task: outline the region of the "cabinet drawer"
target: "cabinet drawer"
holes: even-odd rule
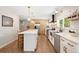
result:
[[[61,37],[60,36],[60,41],[61,39],[64,43],[66,41],[65,38]]]
[[[68,53],[72,53],[76,52],[77,48],[77,44],[70,42],[72,41],[67,41],[68,51]]]
[[[67,45],[66,42],[67,44],[67,40],[65,38],[61,37],[60,38],[60,43],[63,45]]]
[[[62,37],[60,37],[60,52],[62,53],[66,53],[67,52],[66,49],[66,44],[67,46],[66,42],[68,42]]]
[[[61,46],[60,51],[62,53],[72,53],[76,52],[77,44],[74,43],[62,37],[61,36],[60,43],[60,48]]]
[[[67,40],[67,45],[72,47],[76,47],[74,46],[78,45],[72,42]]]

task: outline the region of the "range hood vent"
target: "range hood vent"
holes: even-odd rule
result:
[[[52,21],[50,22],[55,22],[55,15],[53,13],[52,17]]]

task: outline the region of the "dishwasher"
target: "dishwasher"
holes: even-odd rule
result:
[[[55,34],[54,37],[54,47],[57,53],[60,53],[60,36]]]

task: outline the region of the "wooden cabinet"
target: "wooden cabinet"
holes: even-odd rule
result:
[[[75,53],[76,51],[77,45],[76,44],[71,42],[72,41],[69,41],[66,39],[62,37],[60,37],[60,52],[63,53]]]
[[[23,51],[23,47],[24,41],[24,35],[23,34],[19,34],[18,37],[18,47],[20,51]]]

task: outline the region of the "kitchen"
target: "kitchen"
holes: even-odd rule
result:
[[[18,10],[18,12],[17,13],[21,16],[14,18],[19,20],[15,20],[15,22],[13,22],[13,28],[12,27],[8,28],[7,26],[7,31],[10,30],[10,28],[12,28],[11,31],[12,32],[14,31],[15,34],[15,31],[16,31],[16,35],[15,38],[12,38],[17,40],[14,40],[10,43],[9,44],[5,44],[0,48],[0,50],[4,52],[6,50],[8,52],[7,50],[12,50],[12,47],[15,51],[13,52],[18,51],[16,52],[29,53],[27,52],[32,53],[78,53],[79,51],[79,25],[78,27],[79,23],[79,7],[77,6],[50,6],[52,7],[48,6],[32,6],[20,7],[16,6],[14,7],[8,7],[8,8],[7,7],[5,8],[7,12],[7,10],[9,8],[9,9],[11,8],[12,12],[15,10],[17,11]],[[6,32],[6,27],[3,28],[3,26],[0,30],[2,31],[1,33],[5,32],[4,31],[3,29],[5,29],[6,34],[8,33],[9,32]],[[27,9],[25,12],[27,11],[27,14],[23,14],[22,16],[22,12],[21,14],[22,10],[24,13],[24,10],[25,9],[28,8]],[[14,41],[16,41],[16,45],[14,42],[14,45],[11,46],[11,44]],[[23,16],[23,15],[27,15],[27,17]],[[14,30],[12,30],[16,28],[18,30]],[[9,20],[9,18],[11,19],[13,18],[8,17]],[[7,45],[10,47],[8,49]],[[16,9],[19,8],[20,8],[20,10]],[[7,38],[8,39],[7,35],[6,36]],[[14,9],[13,11],[12,8]],[[9,51],[12,52],[14,51]],[[24,8],[23,10],[22,8],[23,8]],[[7,15],[6,13],[5,15]]]
[[[69,13],[71,13],[71,10],[73,13],[72,14],[70,14],[70,16],[68,14],[65,14],[66,12],[68,12],[68,9],[65,8],[66,10],[63,11],[63,12],[61,13],[62,15],[61,18],[64,15],[65,15],[64,18],[61,19],[61,20],[58,21],[60,23],[58,24],[60,27],[59,28],[56,27],[54,28],[52,27],[53,25],[54,24],[54,27],[56,24],[55,22],[53,23],[53,24],[49,24],[49,26],[48,26],[49,28],[47,28],[48,29],[48,38],[50,42],[54,47],[57,53],[78,53],[79,51],[78,50],[79,43],[78,43],[79,41],[78,40],[79,39],[79,34],[78,34],[79,33],[79,26],[78,25],[79,25],[79,14],[78,13],[79,13],[78,9],[75,10],[75,12],[72,11],[73,8],[72,8],[69,10]],[[55,24],[54,23],[55,23]]]
[[[48,40],[52,46],[53,48],[54,46],[55,52],[60,53],[74,53],[78,52],[78,41],[77,41],[79,37],[78,30],[79,32],[79,26],[78,28],[79,23],[78,25],[79,19],[78,21],[79,17],[78,10],[76,9],[74,9],[75,7],[72,8],[72,7],[67,7],[67,9],[65,8],[62,9],[64,10],[59,12],[61,13],[57,13],[52,15],[52,19],[48,21],[48,24],[47,22],[44,29],[45,31],[38,30],[40,31],[40,34],[45,35],[46,35]],[[32,24],[31,28],[34,29],[34,27],[32,23],[36,22],[36,24],[41,24],[42,22],[39,20],[32,20],[32,21],[31,25]],[[61,20],[56,20],[58,16],[59,15],[60,16],[61,14],[61,18],[58,18],[59,19]],[[67,12],[70,12],[68,14],[64,14]],[[72,10],[73,9],[75,10],[73,12]],[[40,30],[42,26],[43,27],[42,25],[40,28]],[[45,22],[44,20],[43,24]],[[37,26],[39,27],[41,25]],[[68,9],[70,8],[72,9]],[[56,10],[55,12],[57,12]]]

